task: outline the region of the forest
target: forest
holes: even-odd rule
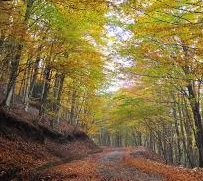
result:
[[[42,130],[50,137],[66,139],[59,134],[61,128],[71,127],[73,139],[77,139],[82,135],[87,134],[97,145],[107,148],[119,147],[127,149],[138,146],[149,149],[164,159],[167,164],[178,165],[188,168],[203,167],[203,52],[203,1],[197,0],[102,0],[0,0],[0,121],[0,136],[10,134],[3,129],[8,126],[2,119],[11,119],[3,114],[18,114],[19,118],[31,119],[32,130],[37,132]],[[46,129],[38,125],[46,124]],[[83,131],[79,135],[75,133],[79,130]],[[18,129],[15,125],[13,129]]]

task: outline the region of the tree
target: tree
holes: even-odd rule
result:
[[[199,25],[200,18],[199,15],[201,7],[201,2],[196,3],[192,1],[191,2],[157,1],[158,2],[151,1],[149,2],[143,2],[135,4],[131,3],[130,10],[136,13],[134,17],[136,24],[129,26],[130,30],[135,34],[134,38],[128,44],[127,54],[131,54],[132,58],[136,61],[135,66],[131,68],[132,74],[137,75],[137,78],[141,76],[141,80],[147,79],[151,81],[152,84],[156,84],[155,81],[163,87],[170,85],[170,89],[173,95],[180,94],[184,96],[189,104],[186,105],[191,108],[192,114],[192,118],[194,122],[195,128],[194,136],[199,154],[199,166],[203,166],[202,154],[203,152],[202,145],[203,141],[202,122],[201,110],[200,110],[202,82],[202,71],[201,58],[202,56],[200,50],[202,46],[198,43],[202,41],[200,36],[201,32]],[[173,104],[169,106],[173,108]]]
[[[1,2],[1,31],[0,44],[3,45],[1,49],[0,65],[2,70],[1,79],[6,87],[6,95],[1,105],[6,106],[10,108],[13,102],[15,104],[15,96],[17,92],[25,105],[25,111],[28,111],[30,106],[36,106],[39,110],[39,116],[36,121],[37,122],[42,118],[44,114],[49,114],[53,119],[51,122],[52,127],[58,123],[63,111],[68,111],[62,108],[68,104],[63,101],[67,98],[74,97],[74,94],[69,94],[69,92],[77,92],[75,99],[74,111],[75,121],[85,125],[92,121],[93,117],[93,109],[89,106],[87,102],[97,97],[97,90],[102,87],[105,80],[103,71],[105,63],[100,52],[99,47],[103,42],[101,39],[104,24],[106,23],[105,12],[108,10],[105,1],[96,2],[94,1],[88,2],[77,1],[73,2],[65,1],[47,1],[30,0],[26,1],[19,1],[14,4],[10,1],[6,2]],[[5,75],[9,73],[9,77]]]

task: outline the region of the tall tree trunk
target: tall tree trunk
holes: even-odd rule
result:
[[[203,167],[203,133],[202,120],[200,110],[200,105],[198,100],[197,100],[193,85],[191,83],[187,86],[189,94],[189,99],[188,97],[192,110],[195,124],[196,132],[196,142],[199,154],[199,167]]]
[[[29,57],[26,64],[25,77],[25,87],[23,98],[24,108],[27,113],[29,106],[29,90],[30,86],[31,72],[31,60]]]
[[[45,111],[46,100],[47,100],[48,95],[50,86],[51,74],[51,68],[48,66],[46,66],[44,70],[44,82],[42,91],[41,96],[40,103],[39,118],[40,120],[43,115]]]
[[[185,127],[186,139],[187,151],[188,165],[189,167],[193,167],[194,166],[193,161],[193,154],[192,139],[193,134],[192,133],[192,127],[190,121],[191,121],[187,115],[187,108],[186,110],[184,106],[183,106],[185,103],[183,98],[182,102],[182,106],[181,106],[184,119],[183,118],[184,129]]]
[[[196,136],[195,134],[196,140],[196,144],[198,149],[199,157],[199,167],[203,167],[203,134],[202,119],[200,111],[200,103],[198,95],[199,95],[199,92],[196,92],[195,87],[195,80],[189,80],[188,83],[187,87],[186,85],[188,92],[188,99],[190,103],[191,108],[193,113],[194,120],[196,131]],[[193,73],[192,70],[193,67],[190,65],[188,59],[191,58],[188,52],[188,50],[187,45],[186,47],[183,41],[182,46],[183,50],[185,54],[185,64],[183,68],[185,75],[190,75]]]
[[[181,144],[180,133],[178,123],[178,118],[175,105],[174,104],[173,113],[175,124],[176,135],[177,145],[177,149],[178,153],[177,151],[177,158],[176,156],[179,165],[180,163],[181,165],[181,155],[182,157]]]
[[[1,105],[3,106],[10,107],[13,93],[14,93],[14,91],[16,80],[18,74],[18,70],[21,54],[22,49],[22,45],[17,44],[19,45],[16,46],[16,50],[15,55],[11,62],[10,74],[7,86],[6,96],[4,100],[2,101]]]
[[[32,81],[31,79],[29,94],[29,98],[32,96],[33,92],[36,82],[39,68],[40,58],[39,56],[38,56],[35,61],[33,71]]]
[[[71,103],[70,118],[70,123],[73,124],[74,124],[75,120],[75,112],[76,100],[77,92],[75,87],[74,86],[72,93],[71,99]]]
[[[54,85],[57,87],[57,91],[55,91],[56,95],[56,105],[54,105],[55,110],[56,114],[56,116],[55,120],[53,120],[51,124],[52,128],[54,128],[55,124],[58,124],[59,123],[60,115],[61,102],[61,98],[63,87],[64,82],[65,78],[65,75],[63,74],[56,76],[56,79],[59,79],[55,81],[57,81],[58,82]]]

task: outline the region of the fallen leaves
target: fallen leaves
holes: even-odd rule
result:
[[[99,175],[97,171],[97,165],[94,159],[90,158],[82,161],[74,161],[71,163],[61,165],[56,167],[51,170],[54,171],[55,171],[60,173],[64,175],[64,180],[71,181],[101,181],[101,177]]]
[[[166,163],[166,161],[162,156],[147,148],[143,146],[137,146],[136,148],[132,149],[130,155],[131,155],[135,158],[139,158],[150,159],[150,160],[162,163]]]
[[[184,169],[177,167],[169,165],[166,165],[162,163],[154,162],[150,160],[143,159],[137,158],[126,158],[125,161],[129,166],[133,166],[146,173],[155,173],[159,174],[164,177],[166,181],[202,181],[203,179],[203,172],[201,171],[197,171],[190,169],[188,169],[184,168]]]

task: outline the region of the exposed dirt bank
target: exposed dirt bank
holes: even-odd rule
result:
[[[27,180],[38,180],[37,175],[36,168],[46,169],[54,164],[59,164],[64,162],[68,162],[81,157],[81,155],[87,155],[88,153],[101,151],[101,149],[95,145],[93,141],[83,132],[77,129],[73,132],[70,125],[70,129],[67,129],[62,132],[60,131],[52,130],[42,124],[34,125],[30,120],[25,118],[30,116],[25,112],[21,112],[21,116],[14,111],[10,110],[2,109],[0,111],[0,180],[6,181],[14,179]]]

